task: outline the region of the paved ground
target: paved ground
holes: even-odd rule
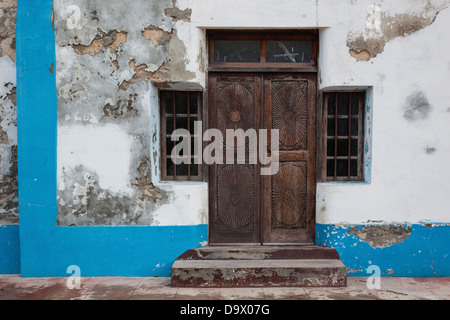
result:
[[[67,288],[67,278],[22,278],[17,275],[0,275],[0,300],[69,300],[73,299],[84,300],[172,300],[225,300],[248,299],[275,300],[402,300],[450,300],[450,278],[380,278],[380,289],[369,289],[367,285],[367,278],[349,277],[347,288],[231,288],[209,289],[177,288],[170,287],[170,278],[138,277],[134,278],[120,277],[86,277],[80,278],[80,287],[72,289]]]

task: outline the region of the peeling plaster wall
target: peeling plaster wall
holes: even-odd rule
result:
[[[317,223],[359,224],[374,221],[384,224],[435,222],[450,222],[450,218],[443,209],[447,206],[446,198],[450,188],[445,179],[445,170],[450,151],[443,137],[450,136],[446,118],[450,114],[446,86],[449,82],[448,59],[443,53],[448,49],[449,0],[421,1],[412,2],[404,0],[392,2],[362,0],[276,1],[248,1],[242,10],[235,10],[238,1],[188,1],[138,2],[131,7],[120,2],[89,2],[62,0],[55,2],[55,25],[57,48],[57,61],[59,145],[66,143],[64,131],[74,126],[93,127],[94,136],[107,136],[114,131],[131,137],[121,146],[130,152],[130,161],[124,161],[120,171],[123,177],[120,194],[133,200],[142,198],[142,188],[138,188],[139,166],[144,158],[148,163],[151,196],[142,200],[149,209],[132,215],[146,216],[146,221],[157,224],[153,214],[169,199],[162,194],[173,190],[172,185],[159,182],[159,159],[158,88],[179,88],[200,89],[204,86],[206,74],[204,29],[225,28],[318,28],[320,33],[319,86],[321,90],[367,88],[366,116],[365,167],[365,183],[320,183],[317,188]],[[86,169],[98,176],[99,188],[107,178],[98,165]],[[66,157],[60,151],[58,168],[65,168]],[[73,194],[65,196],[64,203],[73,202]],[[432,50],[437,42],[440,50]],[[102,143],[96,139],[100,151]],[[59,175],[61,182],[63,178],[61,169]],[[68,166],[73,169],[76,161]]]
[[[54,2],[53,22],[56,42],[56,75],[58,98],[58,225],[67,226],[111,225],[169,225],[205,223],[205,213],[207,206],[206,187],[201,185],[191,190],[188,186],[159,185],[152,169],[157,165],[150,151],[159,152],[159,133],[155,135],[154,125],[159,123],[159,113],[158,88],[194,89],[199,90],[204,89],[205,75],[198,70],[204,70],[205,45],[192,46],[192,42],[201,44],[205,33],[190,26],[191,9],[187,8],[187,1],[147,1],[141,0],[128,3],[121,1],[101,1],[59,0]],[[188,204],[189,211],[179,210],[183,201]]]
[[[18,190],[17,167],[17,132],[16,109],[16,63],[15,36],[16,14],[16,1],[8,0],[0,1],[0,225],[11,224],[18,224]]]
[[[370,183],[320,183],[317,189],[317,223],[344,225],[374,223],[385,225],[408,223],[450,222],[447,199],[450,192],[448,161],[450,157],[450,146],[445,138],[450,136],[448,105],[449,95],[447,85],[450,81],[450,59],[441,53],[450,50],[450,40],[447,32],[450,19],[449,1],[406,1],[384,2],[357,1],[336,7],[337,14],[326,13],[325,6],[319,5],[319,23],[330,26],[320,30],[320,88],[338,86],[371,86],[371,126],[372,142],[365,145],[372,156],[364,162],[371,165]],[[356,59],[350,51],[355,48],[348,39],[361,32],[365,38],[380,41],[383,50],[367,59]],[[353,18],[349,20],[344,10],[348,10]],[[411,20],[416,28],[409,28]],[[325,0],[318,3],[325,4]]]
[[[367,268],[372,265],[380,266],[382,276],[442,276],[448,274],[449,257],[448,238],[450,217],[448,213],[449,173],[450,146],[445,137],[450,137],[448,102],[450,97],[447,85],[450,81],[450,59],[441,53],[450,50],[450,40],[447,33],[450,19],[449,1],[373,1],[355,1],[351,4],[335,7],[336,13],[332,14],[327,12],[324,5],[326,1],[319,1],[319,23],[329,27],[320,30],[320,87],[324,89],[337,86],[367,86],[371,88],[368,93],[370,101],[366,102],[366,113],[370,112],[371,118],[366,120],[366,139],[370,127],[371,141],[365,141],[365,183],[320,183],[317,188],[316,201],[316,243],[336,247],[351,276],[368,276]],[[348,19],[349,14],[354,18]]]

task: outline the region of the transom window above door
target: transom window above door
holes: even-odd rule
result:
[[[311,68],[315,68],[317,64],[317,33],[314,31],[300,31],[287,33],[255,31],[250,32],[240,32],[224,33],[218,32],[209,34],[210,66],[211,71],[233,67],[264,68],[303,68],[307,67]]]

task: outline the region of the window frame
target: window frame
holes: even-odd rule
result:
[[[322,92],[322,150],[320,150],[321,159],[321,181],[326,182],[365,182],[364,171],[364,166],[365,116],[365,104],[367,92],[364,90],[334,90],[330,91]],[[344,93],[349,95],[349,115],[338,115],[337,96]],[[337,156],[337,139],[348,139],[348,154],[345,156]],[[337,119],[348,119],[349,119],[348,135],[342,136],[337,135],[338,128],[337,123]],[[347,176],[337,176],[337,160],[348,160]],[[358,115],[356,116],[351,114],[351,98],[352,94],[358,94]],[[328,114],[328,96],[335,95],[336,103],[335,112],[332,116]],[[351,119],[358,119],[358,135],[351,135]],[[328,156],[328,139],[335,139],[335,144],[334,155]],[[334,160],[334,176],[328,176],[327,171],[327,160]],[[356,156],[351,156],[351,139],[355,139],[355,136],[358,140],[357,145],[357,152]],[[356,176],[350,176],[350,160],[357,160]],[[328,135],[328,122],[330,118],[335,122],[335,131],[334,135]]]
[[[170,159],[170,154],[167,154],[167,138],[171,138],[171,134],[167,134],[166,121],[167,117],[169,116],[174,118],[174,131],[176,128],[176,120],[177,114],[187,118],[188,131],[190,128],[190,119],[192,116],[197,118],[197,121],[203,122],[203,92],[198,91],[161,90],[160,93],[160,142],[160,150],[161,154],[160,159],[160,179],[162,182],[169,181],[203,181],[204,172],[203,163],[196,164],[198,167],[198,175],[190,175],[190,166],[194,164],[187,164],[188,168],[188,175],[176,175],[176,166],[174,163],[174,175],[167,175],[167,159]],[[175,112],[175,98],[177,94],[188,94],[188,100],[187,113],[166,113],[166,99],[168,95],[172,95],[173,99],[173,109]],[[189,106],[191,97],[195,95],[197,99],[197,113],[191,113]],[[199,136],[199,143],[202,147],[202,136]],[[195,138],[195,132],[191,134],[191,138]],[[195,156],[191,156],[193,159]],[[203,132],[199,133],[202,135]]]
[[[276,31],[264,31],[258,30],[244,31],[213,31],[208,33],[209,67],[209,71],[213,72],[218,71],[227,71],[256,72],[262,71],[283,72],[317,72],[318,44],[318,34],[317,30]],[[312,41],[312,62],[308,63],[276,62],[266,62],[266,40],[307,40]],[[214,40],[261,40],[260,57],[260,62],[214,62]]]

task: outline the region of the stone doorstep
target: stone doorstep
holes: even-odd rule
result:
[[[176,260],[172,267],[172,276],[171,287],[229,287],[346,287],[346,267],[339,259],[277,259],[275,260]]]
[[[333,248],[317,246],[207,246],[189,250],[182,254],[177,260],[228,260],[232,259],[241,260],[256,260],[279,259],[287,260],[288,259],[340,259],[337,251]]]

